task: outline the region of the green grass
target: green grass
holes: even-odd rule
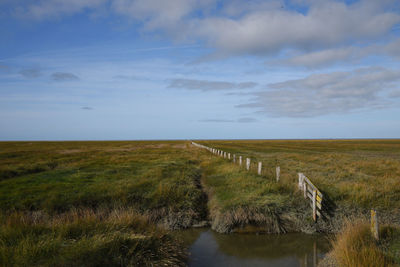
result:
[[[203,185],[209,196],[209,204],[208,202],[213,229],[222,232],[267,232],[280,233],[288,231],[294,231],[296,227],[284,225],[284,220],[289,220],[292,225],[296,219],[295,216],[296,210],[303,210],[305,202],[300,195],[295,193],[296,184],[283,178],[278,184],[272,174],[265,173],[262,177],[253,172],[249,172],[244,169],[226,160],[210,155],[209,158],[202,161],[202,169],[204,169]],[[306,211],[310,212],[309,207]]]
[[[154,224],[160,224],[166,227],[175,228],[188,227],[206,216],[204,193],[199,187],[201,175],[197,154],[202,152],[190,150],[185,142],[1,142],[0,147],[0,266],[150,266],[159,265],[172,266],[185,264],[185,248],[167,232]]]
[[[212,190],[219,207],[224,211],[239,206],[247,206],[260,207],[268,205],[284,206],[286,204],[290,202],[291,197],[290,195],[293,191],[293,186],[291,186],[286,183],[276,183],[273,177],[259,176],[253,173],[250,173],[228,162],[221,160],[212,160],[202,164],[207,171],[204,181],[206,186]]]
[[[400,205],[400,140],[340,140],[332,141],[310,140],[306,141],[204,141],[200,143],[252,159],[252,171],[248,172],[238,165],[216,156],[203,149],[194,148],[184,141],[50,142],[0,142],[0,266],[40,265],[45,266],[86,266],[175,265],[183,263],[185,256],[184,247],[159,226],[175,229],[189,227],[209,217],[213,228],[220,232],[239,231],[275,232],[298,231],[305,225],[312,225],[310,208],[297,190],[297,172],[302,172],[339,206],[354,207],[366,209],[373,208],[390,212]],[[263,161],[263,175],[258,176],[255,170],[257,161]],[[274,172],[277,165],[281,166],[281,181],[277,184]],[[399,244],[393,241],[391,247],[394,252]],[[208,195],[207,208],[203,189]]]
[[[293,184],[297,182],[297,173],[302,172],[308,177],[339,206],[350,206],[367,209],[372,208],[389,211],[400,205],[400,140],[276,140],[272,141],[264,140],[242,140],[238,141],[203,141],[199,143],[252,159],[254,173],[256,168],[255,163],[262,160],[267,175],[273,176],[275,166],[280,165],[282,178]]]
[[[52,143],[36,143],[21,145],[24,143],[0,143],[0,172],[3,178],[0,182],[0,210],[45,210],[50,213],[64,212],[73,207],[88,207],[95,208],[99,206],[133,206],[141,210],[149,210],[163,208],[178,210],[196,210],[201,193],[194,183],[195,176],[200,176],[195,157],[187,150],[183,149],[185,143],[129,142],[78,142]],[[12,154],[7,150],[15,151]]]
[[[186,256],[185,252],[179,244],[163,231],[153,226],[147,219],[131,210],[116,209],[111,212],[100,210],[86,210],[70,211],[58,217],[50,218],[41,213],[33,213],[27,214],[17,213],[1,218],[0,239],[0,266],[155,266],[182,266]]]

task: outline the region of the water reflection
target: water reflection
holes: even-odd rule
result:
[[[208,229],[198,230],[192,230],[186,231],[179,236],[188,244],[190,252],[189,266],[205,266],[209,267],[216,266],[280,266],[284,267],[289,266],[309,267],[316,266],[329,249],[329,243],[326,238],[320,235],[316,236],[312,235],[298,234],[273,235],[235,234],[225,235],[216,233]]]

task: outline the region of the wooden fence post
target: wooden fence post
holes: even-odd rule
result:
[[[258,175],[261,175],[262,167],[262,162],[258,162]]]
[[[303,183],[302,176],[303,174],[302,173],[298,173],[298,177],[299,181],[298,184],[299,190],[302,190],[303,188]]]
[[[313,215],[313,219],[315,223],[317,219],[316,208],[316,202],[317,190],[314,189],[313,191],[312,198],[312,203]]]
[[[224,158],[228,157],[227,156],[227,153],[225,151],[224,153]]]
[[[276,181],[279,182],[280,178],[280,166],[277,166],[276,169]]]
[[[379,240],[379,227],[377,214],[376,210],[372,209],[371,212],[371,230],[372,234],[375,239],[375,240]]]
[[[236,156],[237,155],[233,154],[233,163],[237,162],[236,161]]]
[[[239,156],[239,164],[241,167],[242,163],[242,156]]]
[[[307,197],[307,183],[304,182],[304,179],[303,181],[303,190],[305,200]]]
[[[250,170],[250,158],[246,158],[246,169],[249,170]]]
[[[229,154],[228,152],[228,158],[230,161],[231,156],[230,152]]]

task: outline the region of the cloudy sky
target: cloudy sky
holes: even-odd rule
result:
[[[251,0],[0,0],[0,140],[143,139],[258,138],[400,138],[400,0],[371,0],[349,1],[319,0]]]

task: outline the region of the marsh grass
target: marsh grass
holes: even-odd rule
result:
[[[252,172],[246,171],[244,167],[240,167],[218,157],[214,157],[201,163],[204,170],[203,185],[209,197],[209,203],[208,203],[213,229],[219,232],[246,232],[250,229],[255,232],[278,233],[283,233],[294,228],[287,225],[282,220],[296,221],[296,216],[289,218],[291,215],[295,215],[294,209],[299,207],[298,203],[302,203],[300,195],[295,193],[295,185],[285,178],[279,183],[276,182],[275,177],[265,174],[260,176]]]
[[[77,209],[55,216],[51,216],[42,212],[25,213],[17,212],[1,217],[0,242],[0,266],[156,266],[182,266],[186,256],[185,251],[180,244],[165,232],[157,228],[144,217],[133,210],[121,209],[106,210]]]
[[[253,162],[262,161],[265,174],[274,177],[275,166],[281,166],[281,178],[293,184],[297,183],[297,173],[302,172],[308,177],[339,206],[349,206],[366,209],[375,208],[388,211],[400,206],[400,201],[398,197],[400,193],[400,140],[270,140],[237,140],[233,141],[203,141],[198,143],[246,157],[250,157]]]
[[[188,150],[184,149],[185,142],[53,142],[35,142],[31,143],[0,143],[0,172],[3,178],[0,182],[0,209],[4,211],[15,210],[44,210],[49,213],[65,212],[72,208],[83,207],[93,208],[118,205],[123,206],[133,206],[142,211],[147,211],[165,208],[177,211],[191,210],[197,211],[202,192],[196,185],[195,179],[200,179],[201,174],[196,164],[196,156]]]
[[[209,218],[214,229],[220,232],[249,231],[280,233],[293,230],[298,231],[306,224],[311,224],[311,210],[297,190],[297,172],[303,172],[327,195],[338,205],[391,210],[400,205],[399,195],[400,191],[400,140],[311,141],[219,141],[201,142],[207,145],[250,158],[253,164],[251,172],[200,149],[194,148],[184,141],[102,142],[0,142],[0,266],[40,265],[45,266],[81,266],[180,265],[184,259],[184,249],[161,226],[171,229],[185,228]],[[255,171],[257,161],[262,161],[264,171],[259,177]],[[281,179],[278,184],[275,179],[275,169],[277,165],[281,166]],[[393,243],[391,248],[394,252],[399,244]],[[203,191],[207,192],[208,200]]]
[[[184,142],[0,142],[0,266],[177,266],[184,265],[186,253],[183,245],[172,237],[164,228],[177,228],[188,227],[206,216],[204,194],[199,186],[201,171],[198,166],[198,151],[190,151]]]
[[[380,227],[380,240],[376,241],[371,234],[369,223],[362,220],[357,220],[355,221],[347,221],[341,233],[337,234],[336,238],[332,241],[332,255],[339,266],[347,267],[390,266],[394,266],[399,263],[399,258],[398,251],[396,251],[400,238],[400,231],[399,227],[387,226]]]

